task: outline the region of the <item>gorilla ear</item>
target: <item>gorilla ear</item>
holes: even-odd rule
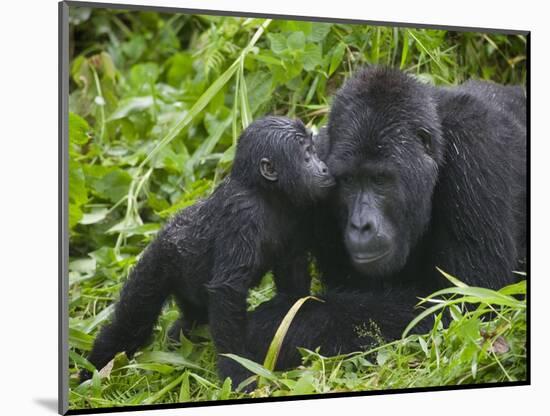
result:
[[[425,128],[422,127],[417,130],[417,135],[421,141],[426,150],[428,154],[432,154],[432,136],[430,132],[430,131]]]
[[[262,158],[260,161],[260,174],[267,180],[273,182],[278,180],[278,174],[274,167],[273,166],[272,162],[267,158]]]

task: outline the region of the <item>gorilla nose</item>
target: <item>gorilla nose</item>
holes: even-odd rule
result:
[[[386,256],[390,251],[391,247],[391,243],[387,235],[380,233],[376,221],[354,222],[350,221],[348,229],[346,234],[345,241],[348,251],[355,263],[360,264],[370,264]]]
[[[361,218],[353,218],[352,216],[350,223],[350,227],[353,231],[361,233],[369,234],[373,232],[376,232],[376,225],[374,220],[365,220]]]

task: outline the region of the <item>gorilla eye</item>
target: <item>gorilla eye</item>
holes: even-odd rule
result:
[[[343,184],[349,185],[353,183],[353,176],[349,175],[345,175],[341,177],[340,180]]]
[[[431,144],[432,139],[430,131],[424,128],[420,128],[419,130],[418,128],[417,134],[420,139],[426,150],[426,151],[431,152],[431,150],[432,142]]]
[[[372,182],[377,185],[382,185],[385,183],[385,179],[386,179],[383,175],[379,174],[378,175],[374,175],[372,178]]]

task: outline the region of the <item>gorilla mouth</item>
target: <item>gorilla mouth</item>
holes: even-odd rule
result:
[[[322,188],[328,188],[332,187],[336,185],[336,182],[334,178],[330,177],[323,179],[320,183],[319,187]]]
[[[381,259],[389,255],[391,250],[388,250],[383,252],[374,254],[375,255],[370,255],[353,254],[352,257],[353,261],[358,264],[367,264],[372,263]]]

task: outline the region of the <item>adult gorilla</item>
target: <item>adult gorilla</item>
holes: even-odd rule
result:
[[[355,351],[372,341],[365,334],[374,322],[387,340],[398,338],[407,324],[418,312],[413,310],[419,296],[426,295],[448,284],[435,267],[441,268],[470,285],[498,288],[513,281],[512,271],[521,269],[525,254],[526,226],[526,126],[525,95],[523,88],[471,81],[454,88],[438,88],[423,84],[400,71],[384,68],[369,68],[358,73],[337,92],[330,115],[322,154],[338,183],[329,205],[321,210],[315,249],[321,276],[326,286],[325,302],[306,302],[291,325],[278,362],[280,369],[300,364],[296,346],[314,349],[320,345],[323,355]],[[272,334],[295,299],[279,295],[250,315],[248,345],[259,361],[263,358]],[[432,323],[426,320],[417,330],[426,331]]]

